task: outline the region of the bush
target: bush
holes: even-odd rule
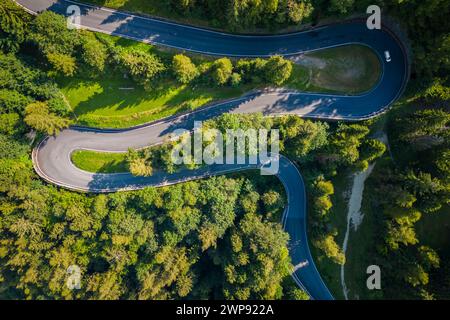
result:
[[[178,54],[173,57],[172,65],[172,69],[177,80],[178,81],[183,84],[187,84],[199,75],[199,72],[197,68],[190,58],[181,54]]]
[[[378,158],[383,155],[386,150],[386,145],[382,142],[378,140],[373,139],[369,139],[365,141],[364,142],[361,147],[360,156],[361,159],[367,161],[365,162],[370,162]]]
[[[315,186],[317,194],[321,195],[330,195],[334,194],[334,189],[333,185],[330,181],[320,180],[315,184]]]
[[[436,82],[425,91],[425,97],[429,100],[450,100],[450,87],[445,86],[440,83],[439,81],[434,81]]]
[[[142,154],[142,153],[132,149],[129,149],[126,159],[127,161],[128,168],[131,174],[135,176],[151,176],[153,173],[153,169],[150,158],[150,154],[148,150]]]
[[[237,87],[239,86],[241,82],[241,78],[240,74],[236,73],[233,73],[231,76],[230,83],[232,87]]]
[[[217,85],[221,86],[226,84],[230,78],[232,74],[233,70],[233,66],[231,61],[227,58],[222,58],[217,60],[216,60],[213,65],[213,71],[212,76],[215,83]]]
[[[314,8],[313,7],[311,3],[303,1],[299,2],[291,0],[288,0],[288,16],[290,20],[294,23],[300,23],[305,19],[311,16],[312,13]]]
[[[125,69],[133,78],[136,82],[144,86],[144,88],[151,88],[152,80],[166,70],[166,68],[160,59],[156,55],[135,50],[137,51],[125,52],[120,53],[120,63]]]
[[[314,200],[314,209],[323,215],[324,214],[325,214],[331,209],[332,205],[332,203],[329,197],[327,196],[321,196],[323,197],[319,197]]]
[[[266,63],[264,68],[265,78],[268,82],[276,85],[280,85],[284,83],[291,76],[292,70],[292,61],[287,60],[280,56],[273,56]]]
[[[369,162],[366,160],[360,160],[362,161],[357,161],[354,165],[355,169],[359,172],[363,172],[367,170],[369,166]]]
[[[268,60],[266,60],[259,58],[249,60],[247,59],[242,59],[237,62],[236,69],[242,77],[243,81],[247,82],[260,83],[264,77],[264,68]]]
[[[70,107],[64,98],[62,94],[63,93],[61,93],[47,101],[48,107],[50,112],[54,113],[61,116],[68,116],[71,111]]]
[[[334,239],[335,238],[331,235],[326,235],[328,236],[324,236],[318,240],[314,241],[314,245],[325,253],[325,255],[336,263],[340,265],[344,265],[345,263],[345,255],[341,249],[337,244]]]

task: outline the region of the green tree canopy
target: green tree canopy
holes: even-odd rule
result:
[[[217,60],[213,63],[212,70],[212,76],[215,83],[216,84],[220,86],[226,84],[230,78],[232,74],[233,70],[233,66],[231,61],[227,58],[222,58]]]
[[[274,56],[269,59],[265,65],[264,70],[266,80],[270,83],[277,85],[282,85],[286,80],[290,78],[292,71],[292,61],[287,60],[280,56]]]
[[[273,299],[280,298],[281,290],[281,282],[291,272],[292,268],[287,247],[288,236],[282,230],[279,224],[263,224],[259,215],[251,213],[245,215],[240,222],[237,232],[232,234],[229,239],[231,248],[229,255],[222,258],[222,264],[224,271],[226,284],[224,288],[224,296],[227,298],[246,299]]]
[[[178,81],[183,84],[187,84],[199,75],[198,69],[197,68],[190,58],[181,54],[178,54],[173,57],[172,64],[172,68],[175,75]]]
[[[315,241],[314,240],[314,245],[318,248],[324,251],[325,255],[333,261],[338,264],[343,265],[345,262],[345,255],[341,249],[339,247],[335,241],[333,236],[331,235],[326,235]]]
[[[94,72],[103,72],[105,67],[106,61],[108,57],[107,49],[105,45],[100,42],[93,33],[87,32],[83,32],[81,38],[81,55],[83,62],[87,64],[89,67],[93,68]]]
[[[54,114],[49,112],[48,105],[44,102],[36,102],[27,106],[25,110],[25,117],[24,119],[27,125],[39,131],[50,135],[54,135],[59,133],[61,129],[68,127],[71,122],[67,119],[59,117]]]
[[[155,55],[136,50],[126,51],[121,53],[121,63],[125,69],[133,78],[137,82],[144,86],[144,88],[149,89],[152,85],[152,80],[166,70],[166,68],[162,61]]]
[[[14,2],[11,0],[5,0],[0,3],[0,49],[6,52],[16,52],[24,41],[26,37],[27,28],[30,18],[28,14]]]

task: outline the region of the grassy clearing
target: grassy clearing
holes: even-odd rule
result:
[[[127,154],[121,153],[107,153],[91,151],[83,150],[77,150],[71,154],[71,159],[75,166],[81,169],[89,172],[100,173],[115,173],[128,172],[125,158]]]
[[[298,64],[293,64],[292,74],[291,75],[284,85],[284,86],[289,88],[294,89],[301,91],[308,91],[308,90],[311,85],[310,74],[310,70],[307,68]],[[325,90],[327,89],[321,88],[319,89],[321,90]]]
[[[379,59],[375,53],[368,47],[361,45],[349,45],[317,51],[306,55],[298,62],[311,69],[310,84],[307,88],[308,91],[331,92],[350,94],[356,94],[368,91],[376,85],[380,78],[381,74],[381,64]]]

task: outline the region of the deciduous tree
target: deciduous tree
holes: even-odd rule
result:
[[[199,75],[198,69],[197,68],[190,58],[181,54],[178,54],[173,57],[172,64],[172,68],[175,75],[178,81],[183,84],[186,84],[190,82]]]

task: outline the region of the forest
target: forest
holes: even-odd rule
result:
[[[380,231],[375,237],[376,242],[370,250],[374,260],[384,267],[389,284],[384,291],[384,297],[394,299],[447,299],[450,286],[448,242],[444,241],[433,248],[427,243],[435,244],[428,239],[433,237],[433,233],[443,233],[438,237],[447,238],[445,227],[431,224],[424,230],[417,229],[421,222],[441,216],[446,226],[448,220],[450,192],[449,183],[449,152],[450,142],[448,126],[450,119],[450,113],[448,107],[448,96],[443,100],[442,93],[436,94],[435,89],[431,89],[422,97],[407,106],[410,109],[400,109],[394,110],[387,124],[393,153],[391,158],[384,159],[383,165],[378,167],[370,181],[370,187],[373,192],[370,201],[376,220],[376,229]]]
[[[61,189],[43,182],[33,171],[30,151],[46,134],[53,135],[77,121],[58,84],[59,80],[82,73],[94,78],[111,71],[127,74],[134,83],[148,91],[170,79],[182,84],[197,83],[222,89],[252,83],[279,86],[284,84],[295,68],[290,61],[278,56],[267,59],[235,60],[222,58],[198,65],[187,54],[132,51],[94,33],[66,29],[64,18],[48,12],[33,18],[9,0],[0,5],[0,299],[308,299],[307,294],[298,288],[290,276],[293,269],[288,252],[288,236],[282,229],[280,221],[286,202],[283,187],[276,178],[261,177],[257,171],[223,176],[166,187],[103,195],[82,194]],[[373,206],[380,218],[375,231],[377,236],[372,253],[380,264],[387,268],[389,287],[384,288],[381,298],[435,299],[448,298],[450,259],[447,251],[423,244],[416,234],[415,225],[426,216],[448,213],[449,192],[449,103],[450,35],[446,21],[450,8],[448,1],[436,0],[426,1],[411,0],[385,4],[386,10],[401,22],[411,38],[414,57],[411,81],[405,96],[385,117],[391,149],[373,136],[380,129],[377,120],[355,123],[312,121],[292,116],[266,118],[259,114],[242,116],[226,114],[207,123],[210,128],[275,128],[280,129],[282,152],[299,166],[307,184],[310,239],[318,254],[334,264],[344,264],[346,258],[335,238],[338,232],[329,224],[333,206],[331,198],[336,191],[331,180],[346,171],[359,172],[390,151],[394,160],[376,171],[370,183],[373,188]],[[295,0],[265,1],[176,1],[169,2],[183,17],[200,13],[209,18],[224,10],[228,14],[217,25],[235,30],[255,26],[278,28],[335,15],[343,17],[364,8],[364,1],[299,1]],[[150,175],[155,170],[177,170],[168,161],[169,144],[158,148],[128,152],[126,168],[136,175]],[[66,269],[73,264],[80,266],[83,274],[81,290],[69,290],[66,285]]]

